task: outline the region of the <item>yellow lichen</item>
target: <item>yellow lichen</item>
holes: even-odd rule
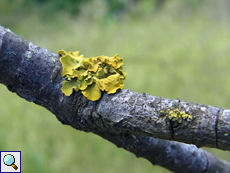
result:
[[[70,96],[74,90],[76,91],[81,90],[82,94],[90,100],[94,101],[99,99],[101,96],[101,91],[105,91],[109,94],[114,93],[119,89],[122,89],[124,85],[123,82],[127,74],[123,70],[121,66],[123,65],[122,58],[117,54],[111,58],[107,56],[100,56],[96,57],[86,58],[85,59],[83,55],[79,55],[80,51],[72,52],[66,52],[62,50],[58,52],[62,56],[60,59],[63,68],[61,74],[67,79],[63,83],[62,91],[65,95]]]
[[[162,115],[164,115],[168,117],[171,121],[175,121],[179,123],[182,123],[183,120],[189,121],[193,119],[193,116],[189,114],[188,115],[185,111],[181,111],[177,108],[173,109],[169,108],[171,109],[167,109],[165,112],[165,110],[161,110],[158,112]]]
[[[63,69],[62,70],[62,76],[71,75],[69,76],[73,75],[73,69],[79,69],[77,68],[81,67],[81,61],[83,61],[84,57],[83,55],[79,56],[79,51],[75,52],[71,52],[67,53],[63,50],[62,50],[58,52],[59,54],[63,55],[60,59],[60,60],[62,64]]]
[[[75,91],[78,91],[79,89],[79,82],[78,84],[77,79],[72,79],[74,80],[65,81],[64,80],[62,84],[63,86],[61,89],[63,93],[65,93],[66,96],[70,96],[72,93],[74,88]]]

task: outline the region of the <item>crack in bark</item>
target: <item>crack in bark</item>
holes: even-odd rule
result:
[[[215,123],[215,127],[216,141],[216,148],[218,148],[218,125],[220,113],[221,115],[222,113],[223,112],[221,108],[220,108],[216,117]]]
[[[99,102],[95,102],[97,103],[93,106],[93,109],[91,115],[92,116],[94,115],[92,115],[94,111],[98,116],[99,117],[101,122],[103,126],[103,128],[106,128],[105,124],[103,120],[102,115],[99,114],[97,110],[98,110],[99,104]]]
[[[96,110],[96,112],[100,119],[104,128],[106,128],[105,124],[103,120],[102,115],[100,115]]]
[[[174,135],[173,124],[171,123],[173,123],[170,119],[170,124],[171,136],[173,140],[175,140]]]
[[[99,103],[98,101],[95,105],[94,109],[93,109],[100,119],[101,122],[104,128],[106,128],[105,123],[104,123],[102,115],[99,113],[98,112]]]

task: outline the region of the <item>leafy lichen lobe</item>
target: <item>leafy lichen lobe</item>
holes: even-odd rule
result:
[[[61,74],[67,79],[63,82],[62,91],[66,96],[70,96],[74,90],[76,91],[81,90],[82,94],[90,100],[94,101],[98,100],[101,96],[101,91],[105,91],[109,94],[114,93],[119,89],[122,89],[124,85],[123,82],[127,74],[123,72],[122,65],[123,65],[122,58],[117,54],[112,57],[105,56],[101,56],[86,58],[85,59],[83,55],[79,55],[80,51],[72,52],[66,52],[63,50],[61,50],[57,53],[63,56],[60,59],[63,68]]]

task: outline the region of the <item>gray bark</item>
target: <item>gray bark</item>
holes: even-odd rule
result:
[[[152,96],[146,93],[140,94],[127,90],[119,90],[117,93],[109,95],[105,93],[98,101],[93,102],[88,100],[79,92],[75,92],[69,97],[65,96],[61,91],[62,81],[65,80],[61,75],[62,68],[59,60],[60,56],[50,52],[24,40],[7,29],[0,26],[0,83],[4,84],[11,91],[16,93],[21,97],[44,107],[50,111],[64,124],[69,125],[76,129],[94,133],[133,153],[138,157],[143,157],[149,160],[152,164],[156,164],[164,167],[174,172],[230,172],[230,164],[197,147],[205,146],[218,148],[225,150],[230,150],[229,144],[230,140],[228,127],[230,110],[211,106],[185,102],[178,99],[172,100],[165,98]],[[188,121],[184,119],[179,122],[170,120],[167,114],[168,109],[173,110],[177,108],[194,117]],[[167,140],[181,141],[180,142],[168,141]],[[179,142],[189,143],[184,144]]]

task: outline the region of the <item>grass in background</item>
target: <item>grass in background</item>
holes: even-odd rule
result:
[[[9,16],[10,23],[6,18],[0,20],[14,32],[27,40],[56,53],[61,49],[68,51],[80,50],[86,57],[102,55],[112,56],[117,53],[124,59],[124,70],[128,75],[125,81],[125,89],[130,89],[136,92],[144,92],[154,95],[173,99],[177,98],[188,101],[230,108],[230,82],[229,73],[230,55],[229,51],[230,45],[230,25],[227,19],[222,16],[222,10],[213,11],[206,6],[184,13],[178,12],[181,8],[172,3],[168,3],[167,7],[156,13],[150,13],[144,16],[130,17],[129,13],[124,15],[119,21],[109,22],[97,19],[93,20],[84,15],[77,17],[70,17],[65,13],[45,18],[37,13],[32,13],[27,15]],[[22,172],[56,172],[106,173],[129,172],[135,173],[144,172],[156,172],[167,173],[168,171],[157,166],[152,166],[146,159],[137,158],[132,154],[116,147],[112,144],[93,134],[77,131],[68,126],[63,125],[49,112],[43,108],[30,103],[7,91],[5,87],[0,86],[0,119],[1,123],[0,144],[0,150],[22,150]],[[230,161],[229,153],[213,149],[207,149],[227,160]]]

